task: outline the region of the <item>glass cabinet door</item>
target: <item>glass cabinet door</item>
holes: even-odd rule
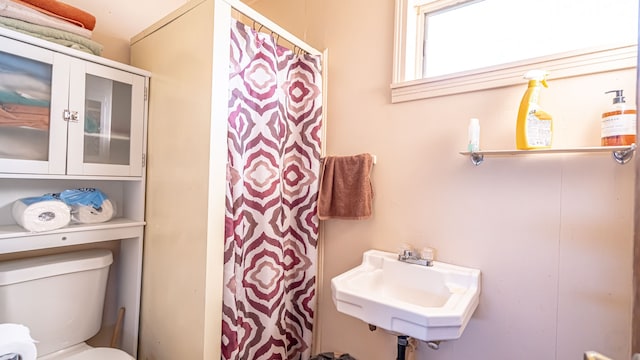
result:
[[[131,104],[132,85],[92,75],[86,74],[84,140],[83,163],[130,165]]]
[[[67,98],[66,91],[53,92],[55,86],[59,89],[66,87],[65,80],[68,76],[63,66],[56,65],[56,54],[43,49],[26,46],[22,43],[1,37],[0,43],[1,49],[11,49],[11,53],[0,50],[0,173],[31,173],[64,174],[66,125],[61,117],[51,118],[52,111],[61,111]],[[52,93],[61,94],[53,99]]]
[[[55,52],[0,36],[0,125],[0,173],[15,173],[59,175],[142,176],[145,104],[144,95],[146,80],[143,76]]]
[[[69,124],[69,149],[68,174],[91,175],[142,176],[142,160],[144,77],[95,64],[86,63],[82,74],[72,75],[71,98],[72,108],[80,109],[81,124]],[[78,86],[74,86],[74,79],[78,81]],[[73,66],[73,72],[80,67]]]

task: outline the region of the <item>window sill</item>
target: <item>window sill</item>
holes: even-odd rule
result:
[[[602,47],[570,52],[548,56],[471,71],[436,77],[396,83],[391,84],[391,102],[396,103],[490,89],[507,86],[522,84],[524,72],[533,69],[543,69],[549,71],[549,80],[558,79],[624,69],[635,68],[637,64],[637,44],[612,47]]]

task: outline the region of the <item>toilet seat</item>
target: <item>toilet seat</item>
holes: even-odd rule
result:
[[[121,350],[112,348],[101,347],[99,348],[93,348],[89,350],[81,352],[65,359],[69,360],[133,360],[135,359],[125,352]]]

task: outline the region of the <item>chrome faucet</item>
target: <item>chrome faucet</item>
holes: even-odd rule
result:
[[[433,249],[427,248],[422,256],[418,254],[413,250],[409,249],[405,249],[402,253],[398,255],[398,261],[414,264],[425,266],[433,266]]]

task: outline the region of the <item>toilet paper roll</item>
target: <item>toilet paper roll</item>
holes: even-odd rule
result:
[[[12,358],[12,355],[19,355],[21,360],[35,360],[37,357],[37,350],[33,339],[31,338],[29,329],[25,325],[5,323],[6,324],[0,324],[0,359],[8,358]]]
[[[115,207],[109,199],[104,199],[100,207],[95,207],[91,205],[71,205],[71,216],[73,221],[80,223],[97,223],[109,221],[115,214]]]
[[[17,200],[13,203],[12,210],[12,216],[17,223],[28,231],[37,232],[53,230],[67,226],[71,221],[70,208],[64,202],[54,199],[50,199],[46,200],[42,198],[27,198]]]

